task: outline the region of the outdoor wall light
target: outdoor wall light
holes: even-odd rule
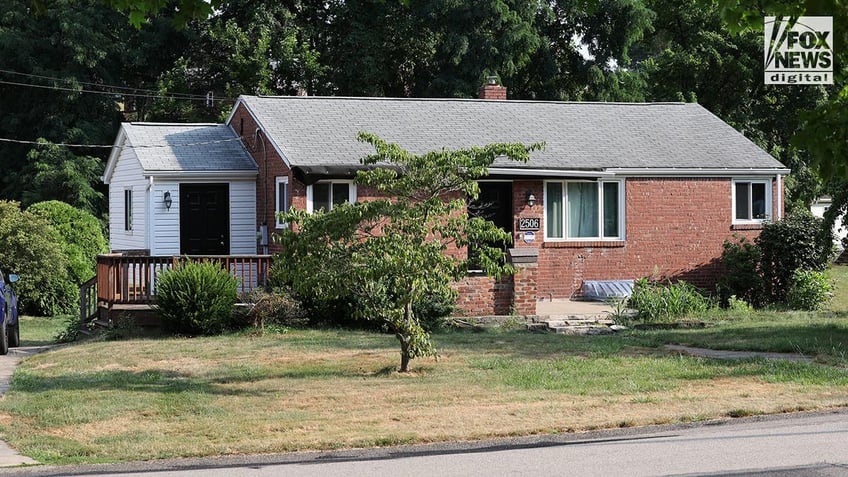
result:
[[[526,199],[528,206],[532,208],[535,204],[536,202],[536,198],[532,191],[528,190],[527,191],[525,195],[526,195]]]
[[[164,194],[164,197],[163,201],[167,211],[170,209],[172,204],[172,200],[170,191],[166,191]]]

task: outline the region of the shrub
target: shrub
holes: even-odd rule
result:
[[[788,291],[786,301],[787,306],[792,309],[814,311],[822,309],[830,300],[833,287],[826,273],[812,270],[803,270],[799,269],[794,271],[792,278],[792,284]]]
[[[728,305],[730,298],[734,297],[758,306],[762,300],[763,288],[763,280],[760,274],[759,269],[762,253],[759,246],[749,241],[744,237],[740,237],[737,242],[724,241],[721,259],[725,273],[718,281],[718,289],[721,300],[724,305]]]
[[[306,313],[301,305],[287,288],[276,288],[269,291],[258,288],[248,293],[244,301],[252,306],[247,315],[254,327],[263,328],[267,325],[278,325],[295,327],[306,325],[308,321]]]
[[[188,334],[216,334],[225,330],[229,323],[237,296],[238,281],[217,263],[211,262],[194,262],[188,261],[176,263],[173,269],[164,271],[159,277],[156,286],[156,297],[155,308],[161,316],[163,327],[174,332]]]
[[[731,295],[728,299],[727,305],[727,309],[731,311],[746,313],[749,313],[753,311],[753,306],[747,302],[743,299],[738,299],[735,295]]]
[[[78,285],[95,276],[97,255],[109,251],[108,242],[104,236],[101,224],[95,216],[88,212],[59,201],[47,201],[34,204],[26,210],[48,221],[58,233],[61,238],[60,246],[68,262],[68,270],[71,280]]]
[[[793,275],[796,269],[818,271],[826,270],[834,250],[832,231],[821,226],[822,219],[814,217],[808,211],[800,211],[789,215],[784,219],[777,222],[765,224],[756,241],[762,252],[760,267],[763,279],[765,299],[767,303],[786,303],[788,291],[793,282]]]
[[[44,218],[27,211],[21,211],[18,202],[0,201],[0,269],[7,273],[16,273],[22,279],[15,284],[22,313],[44,316],[54,316],[73,312],[78,302],[78,289],[68,274],[68,262],[61,250],[61,239],[58,233]]]
[[[656,322],[669,321],[696,313],[706,312],[711,306],[710,300],[706,297],[695,287],[683,281],[666,285],[643,278],[636,281],[633,292],[629,301],[629,306],[637,310],[639,320],[646,322]]]

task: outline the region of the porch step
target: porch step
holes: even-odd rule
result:
[[[527,324],[528,331],[545,331],[559,334],[576,335],[593,335],[612,334],[625,327],[616,327],[614,321],[609,318],[607,314],[591,314],[589,315],[554,315],[542,316]]]

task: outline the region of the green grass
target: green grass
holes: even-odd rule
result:
[[[176,457],[275,452],[472,439],[712,419],[725,417],[848,406],[848,303],[841,294],[848,289],[848,269],[839,266],[832,272],[839,288],[829,311],[820,313],[758,312],[745,314],[711,313],[704,317],[712,326],[701,329],[632,331],[611,336],[568,336],[495,329],[482,332],[444,332],[433,336],[441,357],[413,360],[411,374],[396,374],[399,358],[397,342],[391,335],[345,330],[298,330],[260,335],[245,333],[194,339],[175,338],[84,341],[26,359],[15,374],[10,392],[0,402],[0,437],[25,454],[48,464],[111,462]],[[681,356],[662,349],[667,342],[720,349],[801,352],[816,357],[816,364],[765,360],[722,361]],[[65,325],[60,319],[24,318],[21,332],[25,343],[46,344]]]
[[[397,374],[398,350],[393,336],[357,331],[329,330],[294,330],[285,334],[239,335],[189,339],[139,339],[113,342],[90,341],[29,358],[15,374],[11,391],[0,402],[0,436],[25,454],[47,463],[102,462],[241,453],[256,453],[453,440],[709,419],[745,412],[762,413],[847,405],[848,371],[839,367],[758,360],[731,362],[682,357],[652,347],[663,341],[659,332],[590,337],[533,334],[519,331],[449,332],[435,335],[441,358],[413,360],[413,374]]]
[[[60,318],[20,316],[20,333],[22,346],[41,346],[55,343],[54,339],[57,333],[65,328],[65,320]]]
[[[848,368],[848,266],[835,266],[829,271],[835,285],[835,293],[827,311],[817,313],[764,310],[747,313],[737,313],[722,311],[710,313],[700,317],[710,324],[708,328],[641,331],[630,332],[631,339],[639,340],[646,346],[655,347],[670,343],[698,347],[726,350],[739,350],[799,353],[813,357],[822,362]]]
[[[835,291],[830,306],[830,311],[837,312],[848,313],[848,266],[844,265],[837,266],[833,266],[830,270],[830,274],[835,286]]]

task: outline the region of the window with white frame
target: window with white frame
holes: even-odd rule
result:
[[[125,227],[125,231],[131,231],[133,228],[133,210],[132,189],[124,189],[124,209]]]
[[[732,191],[733,201],[733,222],[738,223],[760,223],[770,218],[771,202],[771,180],[760,180],[738,179],[733,181],[733,187]]]
[[[320,181],[307,187],[307,212],[313,212],[321,210],[327,211],[332,210],[333,207],[346,202],[352,203],[356,201],[356,187],[351,180],[344,181],[330,180],[328,181]]]
[[[545,186],[545,238],[553,240],[566,239],[588,240],[624,240],[624,204],[623,181],[615,181],[546,181]]]
[[[281,221],[280,214],[289,210],[288,177],[284,176],[276,177],[276,199],[275,214],[276,228],[286,228],[286,222]]]

